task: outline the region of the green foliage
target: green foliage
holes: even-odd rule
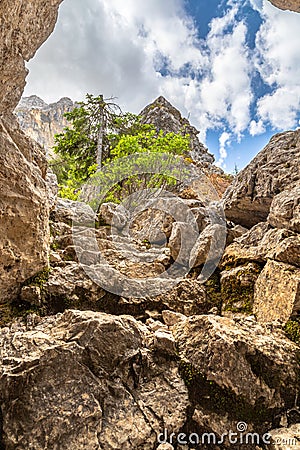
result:
[[[162,130],[158,134],[152,127],[148,129],[141,131],[133,135],[121,135],[116,147],[112,148],[110,154],[114,157],[120,158],[121,157],[125,157],[134,153],[150,152],[153,153],[170,153],[174,155],[187,155],[190,147],[189,137],[173,133],[164,134]]]
[[[23,284],[23,286],[37,286],[41,288],[42,290],[43,284],[47,282],[49,278],[50,270],[49,268],[45,268],[45,269],[41,271],[32,277],[26,280]]]
[[[137,204],[142,204],[147,201],[147,192],[152,198],[163,189],[170,191],[174,190],[180,184],[180,180],[184,178],[189,173],[188,164],[181,158],[171,154],[146,151],[147,152],[137,153],[132,157],[115,158],[111,164],[104,165],[103,170],[95,173],[89,180],[89,185],[95,185],[97,193],[90,205],[95,211],[102,202],[113,201],[111,202],[119,203],[134,193],[134,197],[129,199],[130,203],[127,207],[134,207],[134,201]]]
[[[66,113],[65,116],[70,122],[70,126],[65,128],[64,132],[55,136],[55,145],[53,150],[59,156],[49,163],[57,177],[60,189],[59,195],[73,200],[78,198],[79,191],[80,187],[96,169],[99,149],[98,144],[101,136],[101,152],[109,147],[109,141],[107,137],[107,129],[112,126],[120,110],[118,106],[110,102],[103,99],[102,95],[95,97],[87,93],[86,102],[79,102],[77,107],[70,112]]]
[[[96,174],[96,182],[102,184],[114,180],[123,179],[121,184],[117,182],[110,191],[106,193],[105,201],[119,202],[122,197],[143,188],[156,188],[176,185],[176,170],[170,175],[157,175],[150,172],[139,175],[130,175],[123,180],[125,174],[131,174],[133,167],[123,161],[121,165],[114,165],[113,172],[99,170],[99,137],[101,133],[102,157],[101,161],[102,169],[109,166],[108,164],[117,160],[137,153],[144,154],[142,163],[144,167],[147,159],[149,168],[151,167],[158,154],[182,155],[187,157],[190,146],[189,136],[180,134],[157,132],[152,125],[142,123],[139,116],[129,113],[120,113],[120,109],[115,104],[107,102],[102,96],[94,97],[88,94],[86,102],[80,102],[74,110],[65,114],[71,125],[65,128],[64,132],[55,136],[56,143],[54,150],[57,156],[50,164],[58,179],[60,196],[76,201],[80,195],[80,188],[92,175]],[[164,173],[164,169],[170,162],[163,159],[159,168],[160,173]]]
[[[288,338],[294,342],[298,344],[300,344],[300,319],[297,319],[293,320],[289,320],[286,324],[284,328],[284,330]]]

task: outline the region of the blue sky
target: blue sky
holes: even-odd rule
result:
[[[298,128],[300,116],[300,14],[279,10],[265,0],[138,0],[64,0],[60,8],[59,18],[55,31],[28,64],[30,70],[24,95],[36,94],[51,103],[66,95],[75,100],[83,99],[87,92],[96,94],[103,93],[105,97],[116,96],[123,109],[137,112],[159,95],[163,95],[177,107],[200,131],[200,139],[216,157],[216,162],[228,172],[232,172],[235,166],[242,169],[267,142],[275,132]]]

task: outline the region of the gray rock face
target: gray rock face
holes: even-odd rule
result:
[[[30,97],[23,97],[15,110],[15,114],[22,130],[27,135],[37,142],[46,150],[47,154],[52,155],[51,149],[54,145],[54,135],[57,134],[62,133],[64,128],[70,124],[64,116],[65,113],[71,111],[74,107],[74,103],[68,98],[62,98],[57,102],[50,104],[45,103],[43,100],[36,96],[32,96]]]
[[[70,310],[62,314],[42,319],[35,315],[28,316],[26,323],[18,322],[0,330],[0,394],[2,413],[2,446],[8,450],[27,450],[31,447],[37,450],[66,449],[139,449],[152,450],[158,446],[157,436],[165,430],[168,435],[185,430],[198,433],[213,432],[219,437],[227,429],[235,429],[237,422],[244,421],[248,424],[248,430],[263,433],[278,427],[283,417],[290,425],[290,411],[298,407],[297,392],[299,388],[298,365],[298,347],[286,339],[279,330],[273,331],[250,320],[234,320],[213,316],[196,316],[188,319],[181,315],[171,317],[167,311],[164,317],[171,326],[149,319],[145,325],[129,316],[113,316],[100,313]],[[205,446],[208,450],[217,447]],[[233,448],[226,444],[224,448]]]
[[[140,448],[152,450],[156,442],[156,435],[165,428],[178,432],[185,422],[188,403],[188,392],[179,374],[175,357],[164,357],[163,352],[167,345],[167,332],[161,323],[161,331],[155,333],[129,316],[117,317],[88,312],[68,311],[64,315],[41,320],[36,327],[17,325],[10,330],[4,329],[0,334],[2,352],[1,357],[2,365],[0,387],[3,421],[3,433],[2,440],[7,450],[33,448],[37,450],[56,449],[125,449]],[[157,349],[158,342],[163,345],[160,351],[151,351],[152,346]]]
[[[200,161],[208,165],[212,165],[214,163],[214,159],[213,155],[209,154],[207,148],[199,141],[198,137],[199,131],[189,123],[187,119],[182,117],[181,113],[162,96],[160,96],[152,103],[144,108],[140,113],[143,118],[143,122],[147,124],[153,124],[158,131],[162,130],[167,133],[171,132],[176,133],[190,134],[192,148],[191,151],[191,155],[196,161]]]
[[[20,100],[25,84],[26,71],[24,61],[29,61],[34,55],[36,51],[48,37],[55,25],[57,17],[58,7],[62,0],[34,0],[30,2],[3,0],[0,7],[1,27],[0,52],[0,79],[1,83],[0,104],[0,116],[5,115],[14,110]]]
[[[285,324],[291,317],[297,316],[300,312],[300,269],[291,265],[269,260],[259,276],[255,286],[254,311],[258,320],[262,322],[270,322],[278,320]]]
[[[274,197],[271,206],[268,221],[273,227],[282,228],[288,228],[296,232],[300,232],[300,184],[298,183],[294,188],[290,190],[286,189],[281,193]]]
[[[61,0],[34,0],[30,2],[2,0],[0,7],[0,82],[1,86],[0,99],[0,190],[1,194],[0,207],[1,226],[0,249],[0,303],[9,298],[13,298],[16,294],[20,283],[33,275],[47,265],[47,251],[49,236],[48,217],[49,211],[45,179],[46,175],[46,162],[40,148],[28,139],[19,129],[12,113],[20,99],[25,83],[26,70],[24,60],[28,61],[53,30],[57,16],[57,10]]]
[[[300,130],[295,130],[278,134],[271,138],[269,143],[253,160],[247,167],[238,174],[234,181],[225,193],[223,199],[225,211],[227,219],[249,228],[260,222],[265,221],[268,217],[272,201],[274,197],[286,189],[292,189],[299,180],[300,175],[299,171],[300,159]]]
[[[48,217],[49,213],[48,194],[45,181],[46,175],[46,162],[38,146],[31,141],[20,131],[15,123],[0,119],[0,189],[1,193],[0,204],[0,227],[1,231],[0,242],[0,303],[10,298],[14,298],[21,283],[47,266],[47,254],[49,239],[49,230]]]

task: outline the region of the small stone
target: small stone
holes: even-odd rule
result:
[[[176,354],[176,350],[175,341],[173,336],[171,332],[164,330],[160,330],[160,329],[155,332],[155,337],[154,344],[155,348],[162,352],[162,353],[166,353],[171,355],[175,355]]]
[[[167,326],[172,326],[181,321],[186,320],[187,317],[184,315],[183,314],[168,310],[164,310],[163,312],[162,310],[162,316],[164,321]]]
[[[25,302],[29,303],[33,305],[40,306],[41,302],[41,291],[39,286],[35,286],[33,285],[31,286],[26,286],[22,288],[21,293],[21,300]]]

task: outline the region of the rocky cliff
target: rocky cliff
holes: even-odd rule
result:
[[[145,107],[140,114],[143,118],[143,122],[149,124],[153,124],[158,131],[162,130],[167,133],[169,132],[186,134],[190,136],[191,144],[191,154],[192,158],[203,163],[203,165],[209,166],[214,163],[214,157],[209,153],[207,148],[199,141],[198,137],[199,131],[194,127],[190,123],[187,119],[182,117],[181,113],[169,102],[162,96],[160,96],[153,102]]]
[[[16,116],[22,130],[28,136],[33,139],[45,149],[48,155],[54,144],[54,137],[55,135],[63,132],[64,127],[68,126],[69,124],[64,115],[67,112],[71,111],[74,107],[74,103],[68,98],[62,98],[57,102],[50,104],[46,104],[43,100],[36,96],[31,96],[22,98],[15,111]]]
[[[54,28],[57,16],[57,11],[60,0],[35,0],[31,2],[10,1],[2,0],[0,7],[1,26],[0,31],[0,80],[1,84],[0,101],[0,187],[1,195],[0,206],[1,210],[0,265],[0,302],[16,293],[20,283],[42,269],[47,263],[48,234],[49,236],[48,218],[49,212],[45,179],[47,170],[45,158],[39,146],[27,138],[20,130],[12,114],[20,99],[24,88],[26,72],[24,61],[28,61]]]
[[[300,148],[300,129],[298,130],[281,133],[273,136],[268,145],[253,159],[248,166],[239,173],[224,195],[224,205],[228,219],[247,227],[250,227],[267,219],[272,201],[275,196],[286,189],[291,188],[299,182]]]
[[[270,0],[273,5],[281,9],[285,10],[289,10],[297,12],[300,12],[300,1],[298,0]]]

